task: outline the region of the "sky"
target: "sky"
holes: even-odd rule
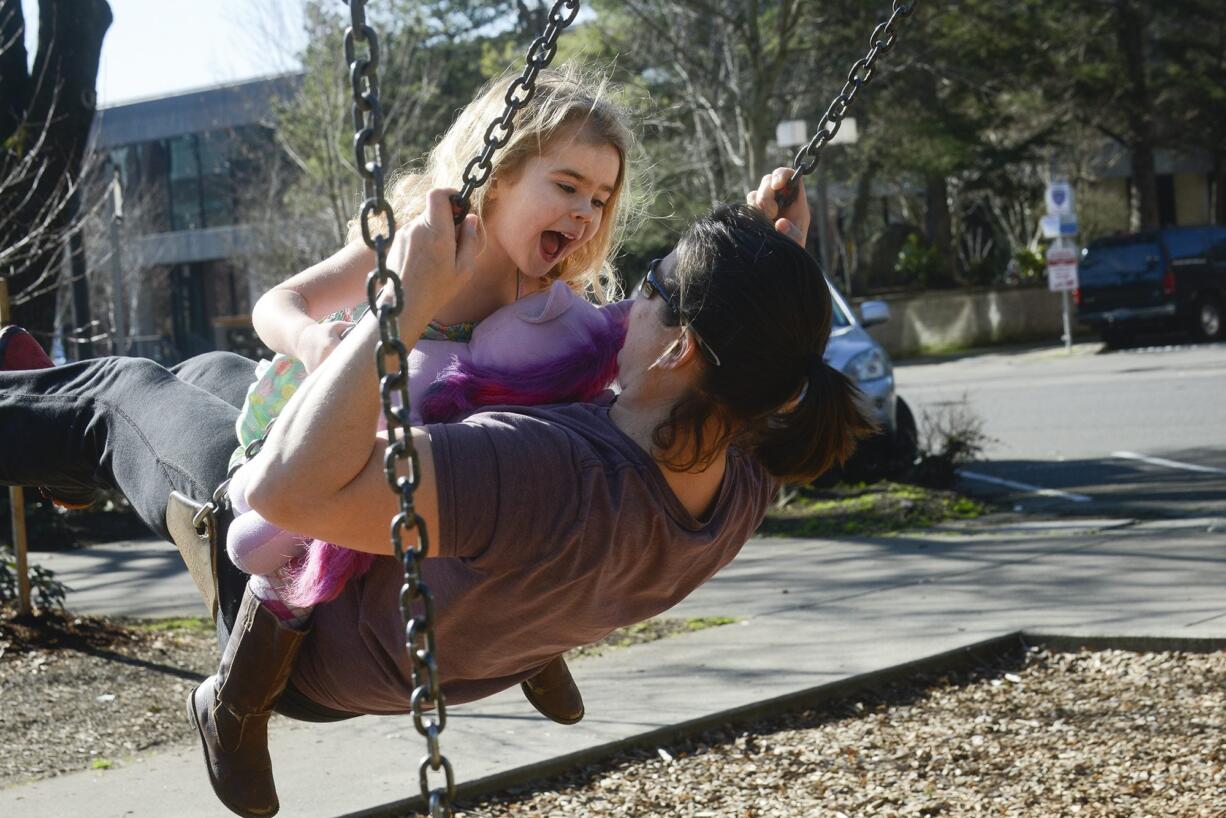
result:
[[[104,39],[98,82],[99,106],[104,106],[288,71],[297,67],[293,56],[303,46],[300,0],[109,0],[114,20]],[[21,0],[27,26],[27,49],[33,61],[38,17],[38,0]]]

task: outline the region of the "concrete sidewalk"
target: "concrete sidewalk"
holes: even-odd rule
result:
[[[957,525],[909,535],[832,542],[777,539],[752,540],[732,565],[672,612],[676,616],[734,616],[742,622],[573,662],[572,667],[587,701],[588,717],[569,729],[538,718],[516,689],[473,705],[451,708],[442,743],[462,782],[587,751],[663,728],[926,657],[1019,629],[1088,636],[1226,637],[1226,520],[1187,519],[1136,524],[1126,520],[1085,520]],[[416,767],[424,746],[407,717],[382,717],[321,726],[274,720],[271,745],[285,816],[342,816],[404,799],[417,793]],[[29,818],[72,816],[227,816],[208,786],[197,746],[147,755],[110,770],[83,772],[0,791],[0,814]]]

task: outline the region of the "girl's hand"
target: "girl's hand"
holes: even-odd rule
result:
[[[308,373],[315,371],[339,344],[345,333],[354,326],[353,322],[345,321],[328,321],[321,323],[313,323],[305,327],[296,339],[294,356],[302,361]]]
[[[456,191],[448,189],[433,189],[428,193],[425,211],[404,228],[405,241],[402,253],[396,255],[400,275],[406,296],[432,307],[431,315],[454,298],[471,280],[480,246],[477,217],[471,213],[457,226],[454,221],[450,197]]]
[[[795,188],[791,193],[792,198],[781,207],[776,196],[787,189],[789,181],[794,173],[794,168],[782,167],[763,177],[758,188],[747,193],[747,202],[763,211],[774,223],[777,230],[804,247],[810,222],[810,214],[803,186],[803,181],[798,179]]]

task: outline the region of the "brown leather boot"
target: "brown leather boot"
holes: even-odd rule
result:
[[[217,796],[231,811],[248,818],[262,818],[276,814],[279,808],[267,743],[267,724],[274,704],[286,686],[296,656],[306,632],[284,626],[246,590],[217,673],[194,690],[186,700],[189,719],[200,735],[210,781]]]
[[[570,672],[563,656],[559,656],[552,660],[536,675],[520,684],[526,698],[541,714],[558,723],[566,725],[575,724],[585,716],[585,710],[581,694]]]

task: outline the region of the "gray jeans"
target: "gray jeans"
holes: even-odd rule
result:
[[[144,358],[116,357],[99,358],[44,370],[0,372],[0,484],[55,487],[91,487],[120,490],[143,521],[163,539],[170,540],[165,521],[165,509],[171,490],[205,502],[225,477],[230,457],[237,445],[235,423],[250,384],[255,381],[254,362],[229,352],[214,352],[195,357],[171,369]],[[231,564],[222,541],[215,554],[219,580],[219,642],[226,643],[247,577]],[[314,705],[291,686],[276,709],[292,717],[312,721],[329,721],[351,716]]]
[[[168,538],[163,514],[171,489],[196,499],[207,499],[225,476],[228,460],[236,445],[235,421],[248,386],[254,381],[254,362],[229,352],[217,352],[193,358],[171,371],[148,359],[124,357],[99,358],[44,370],[0,372],[0,483],[15,485],[115,488],[123,492],[141,519],[160,536]]]

